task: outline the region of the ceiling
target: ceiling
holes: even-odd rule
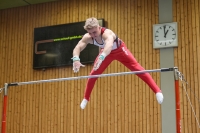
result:
[[[49,2],[54,1],[58,1],[56,0],[0,0],[0,10],[3,9],[11,8],[15,7],[24,6],[35,4]]]

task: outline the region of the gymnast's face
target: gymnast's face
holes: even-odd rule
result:
[[[99,26],[95,27],[92,28],[87,30],[87,31],[91,37],[95,39],[99,37],[101,34],[101,27]]]

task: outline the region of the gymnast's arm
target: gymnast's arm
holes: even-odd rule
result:
[[[107,55],[109,55],[112,49],[114,40],[116,37],[115,35],[111,30],[107,29],[102,36],[103,40],[104,38],[105,44],[104,48],[102,52],[99,56],[97,61],[95,62],[93,70],[94,68],[95,72],[100,66],[101,65],[103,60],[105,59]]]
[[[73,51],[73,58],[72,56],[73,64],[73,70],[76,74],[77,73],[82,65],[82,67],[86,66],[82,64],[80,62],[80,58],[79,57],[80,53],[84,48],[85,50],[85,48],[90,42],[91,44],[91,40],[92,41],[90,36],[88,36],[90,35],[86,33],[83,37],[78,43],[76,46]]]
[[[92,44],[92,40],[89,34],[87,32],[78,43],[74,49],[73,52],[73,57],[79,57],[81,51],[85,49],[85,48],[89,43]]]
[[[105,45],[104,49],[102,53],[106,54],[105,55],[105,56],[109,55],[112,49],[114,41],[116,37],[116,35],[110,30],[108,29],[107,28],[102,36],[105,41]]]

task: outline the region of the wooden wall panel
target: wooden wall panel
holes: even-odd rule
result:
[[[92,93],[90,101],[85,110],[81,110],[79,106],[82,101],[86,79],[73,81],[68,81],[47,83],[12,87],[9,88],[8,98],[7,121],[7,133],[33,133],[37,132],[42,133],[55,133],[59,132],[76,133],[103,133],[117,133],[126,132],[130,133],[134,132],[145,133],[161,133],[161,119],[160,115],[161,111],[154,94],[148,86],[140,79],[135,75],[124,75],[126,76],[107,77],[98,79]],[[32,69],[33,49],[33,31],[35,27],[40,27],[82,21],[91,16],[106,19],[106,26],[114,31],[125,42],[127,46],[141,65],[148,69],[155,69],[160,67],[159,62],[159,50],[152,49],[152,25],[158,22],[158,0],[139,0],[141,1],[125,0],[109,1],[103,0],[99,1],[85,0],[77,0],[73,1],[65,1],[53,2],[9,9],[0,10],[0,27],[1,31],[0,36],[0,71],[1,75],[0,82],[3,88],[4,83],[27,81],[88,75],[93,65],[88,65],[81,69],[79,73],[73,73],[72,66],[46,69],[45,71]],[[175,49],[175,64],[184,75],[190,85],[191,89],[187,86],[187,90],[196,113],[196,117],[199,119],[199,100],[200,95],[199,86],[200,65],[198,60],[200,59],[199,48],[199,19],[200,13],[199,8],[200,4],[198,0],[173,0],[173,9],[174,21],[177,21],[179,26],[179,47]],[[194,133],[199,132],[199,128],[181,83],[180,82],[182,130],[183,133]],[[125,72],[129,70],[115,60],[103,73]],[[160,73],[151,73],[151,74],[160,87]],[[2,108],[2,99],[0,99],[0,107]]]
[[[200,4],[198,0],[174,0],[173,3],[173,9],[174,21],[178,22],[179,36],[179,47],[175,49],[175,65],[178,66],[180,72],[184,73],[184,77],[188,84],[183,83],[185,82],[180,82],[181,105],[181,126],[182,132],[187,133],[195,133],[200,132],[200,128],[199,121],[200,119],[199,114],[200,116],[199,103],[200,94],[199,87],[199,52],[199,32],[200,28],[199,25],[200,9],[199,11]]]

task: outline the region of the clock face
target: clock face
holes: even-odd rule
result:
[[[161,25],[163,26],[159,26],[156,30],[154,35],[156,43],[161,46],[167,46],[173,44],[177,37],[176,36],[176,32],[175,28],[171,27],[173,26],[167,25]]]

